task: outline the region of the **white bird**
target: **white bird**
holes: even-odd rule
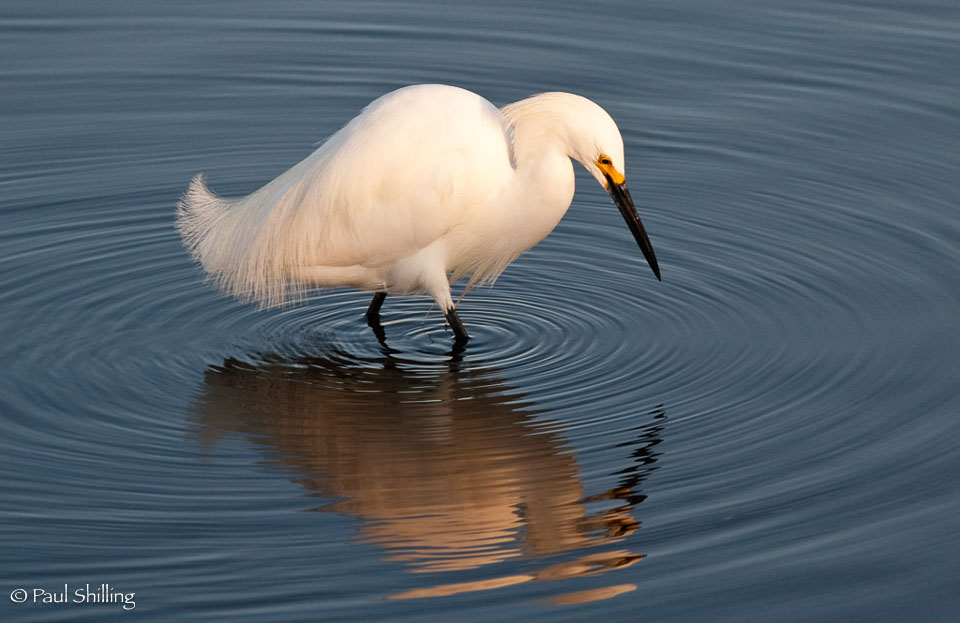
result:
[[[552,231],[572,203],[575,182],[571,158],[581,163],[609,192],[659,281],[661,272],[625,182],[623,141],[617,125],[606,111],[585,97],[563,92],[542,93],[497,109],[489,101],[465,89],[442,85],[416,85],[399,89],[377,99],[305,159],[250,195],[237,199],[221,199],[206,188],[202,174],[196,175],[178,206],[177,226],[189,251],[220,288],[242,299],[255,299],[265,306],[279,305],[308,287],[350,286],[375,292],[366,316],[376,319],[386,294],[429,293],[446,317],[459,343],[469,339],[450,294],[450,283],[469,275],[469,284],[493,282],[510,263]]]

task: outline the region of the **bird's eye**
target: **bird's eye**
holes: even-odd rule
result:
[[[599,158],[599,163],[605,165],[610,165],[612,164],[611,160],[607,157],[605,156],[601,156],[600,160]]]

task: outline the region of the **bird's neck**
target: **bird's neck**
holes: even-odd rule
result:
[[[509,123],[514,157],[518,167],[535,165],[536,162],[545,156],[557,153],[569,157],[571,153],[568,144],[565,120],[548,105],[549,101],[541,95],[532,97],[513,103],[502,108],[501,112]]]
[[[553,198],[555,203],[566,201],[561,210],[566,211],[573,194],[574,178],[565,119],[551,106],[548,98],[540,95],[513,103],[500,109],[509,124],[512,143],[512,153],[515,164],[518,182],[523,194],[534,193],[541,197]]]
[[[515,205],[527,206],[523,222],[516,225],[533,244],[548,234],[563,216],[570,205],[574,194],[575,180],[571,159],[573,152],[570,142],[570,125],[574,120],[567,115],[565,109],[556,105],[555,94],[541,94],[506,106],[501,111],[509,124],[516,170],[514,192]]]
[[[523,218],[516,222],[517,235],[528,239],[528,246],[532,246],[550,232],[565,214],[571,203],[575,188],[575,179],[572,162],[558,141],[547,132],[530,131],[536,128],[515,126],[514,146],[515,168],[512,205],[523,206]]]

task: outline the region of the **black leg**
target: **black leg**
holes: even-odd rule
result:
[[[386,292],[376,292],[366,312],[367,319],[374,318],[379,316],[379,312],[387,294]]]
[[[381,307],[387,295],[387,292],[376,292],[365,314],[368,326],[372,328],[375,335],[378,341],[381,345],[386,346],[385,338],[386,340],[385,332],[380,322],[379,313]]]
[[[463,325],[456,312],[456,308],[451,306],[450,310],[445,313],[446,318],[452,329],[455,335],[455,343],[464,343],[470,339]]]
[[[387,346],[386,341],[386,336],[385,331],[379,320],[379,316],[367,317],[368,326],[372,329],[377,341],[383,346]]]

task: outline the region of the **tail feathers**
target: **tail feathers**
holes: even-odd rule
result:
[[[220,289],[241,299],[256,300],[265,307],[283,304],[296,290],[289,285],[284,269],[266,253],[270,241],[263,238],[265,221],[269,215],[250,197],[234,200],[218,197],[207,188],[202,173],[193,178],[188,189],[178,203],[177,226],[184,244],[194,259],[200,263],[210,279],[214,281]]]

